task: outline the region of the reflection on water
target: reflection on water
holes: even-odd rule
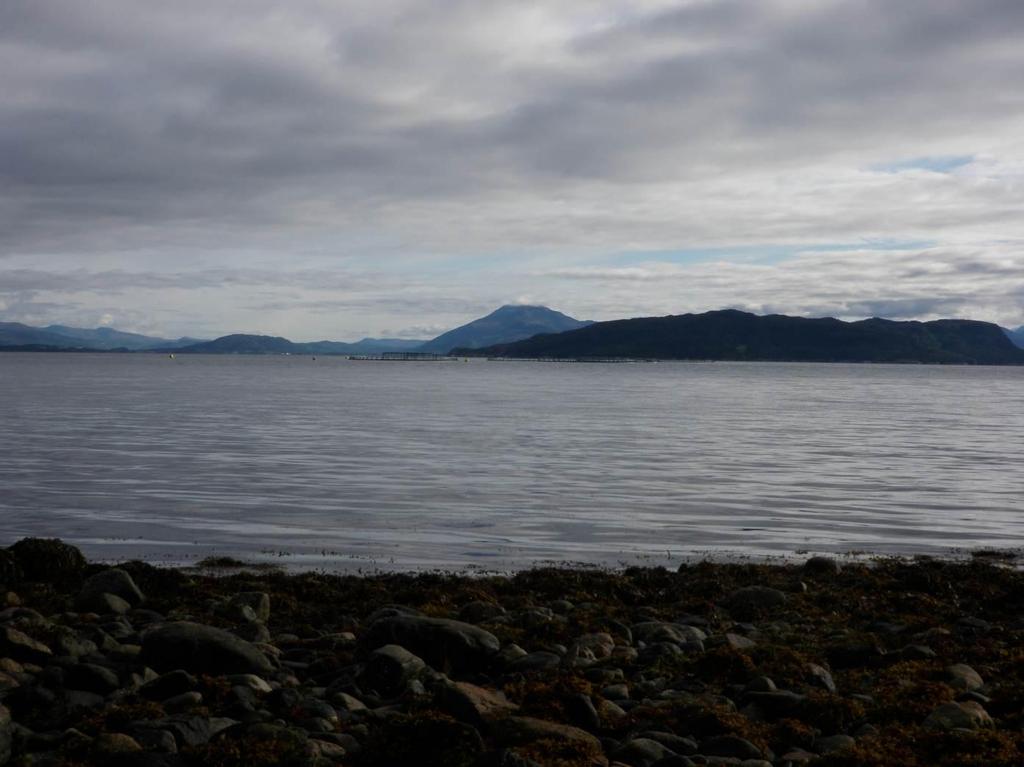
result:
[[[343,567],[371,563],[381,567],[523,566],[544,558],[612,563],[643,557],[666,563],[692,552],[786,553],[799,550],[944,553],[954,546],[1019,546],[1024,532],[1023,369],[911,366],[708,363],[581,365],[546,363],[380,363],[294,357],[165,357],[150,355],[0,354],[0,543],[26,535],[57,535],[80,544],[93,557],[139,556],[178,562],[213,552],[255,557],[287,552],[284,562]]]

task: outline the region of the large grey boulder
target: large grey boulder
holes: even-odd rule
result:
[[[396,695],[404,691],[408,683],[419,676],[427,668],[424,661],[401,646],[395,645],[386,645],[373,651],[370,655],[360,680],[363,685],[385,696]]]
[[[734,591],[725,599],[724,605],[732,616],[741,620],[747,620],[772,614],[787,603],[787,595],[783,592],[773,588],[764,586],[748,586]]]
[[[224,630],[189,622],[176,622],[158,626],[144,633],[142,639],[141,661],[157,670],[184,669],[193,673],[226,674],[249,673],[259,674],[274,671],[274,666],[266,655],[250,643]]]
[[[500,648],[500,642],[492,633],[473,625],[453,620],[410,615],[394,615],[379,619],[370,624],[361,639],[362,649],[368,652],[388,644],[400,645],[421,658],[434,668],[445,672],[452,671],[477,670],[487,665]]]
[[[117,568],[112,568],[95,574],[85,580],[77,598],[76,603],[79,609],[90,610],[97,608],[101,611],[107,607],[107,603],[102,599],[102,594],[108,594],[118,597],[132,607],[137,607],[144,602],[145,597],[128,572]]]

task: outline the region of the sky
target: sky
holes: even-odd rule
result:
[[[969,317],[1016,327],[1024,322],[1024,7],[1020,0],[549,0],[174,0],[4,0],[0,5],[0,320],[118,328],[167,336],[212,337],[232,332],[270,333],[300,340],[432,336],[509,303],[542,303],[581,319],[599,320],[726,308],[850,319]]]

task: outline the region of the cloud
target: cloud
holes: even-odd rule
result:
[[[606,274],[610,254],[695,249],[765,249],[894,240],[925,241],[954,253],[932,299],[947,307],[947,293],[966,296],[961,312],[993,315],[973,286],[977,269],[998,269],[1007,283],[1021,283],[1024,191],[1024,55],[1015,36],[1024,21],[1024,5],[1010,0],[922,0],[806,3],[786,0],[564,0],[560,2],[391,0],[359,5],[300,0],[288,3],[184,0],[165,6],[117,0],[7,0],[0,7],[0,293],[34,291],[39,302],[138,312],[184,317],[210,330],[262,322],[255,306],[288,315],[266,317],[310,338],[390,327],[403,299],[425,290],[420,324],[456,323],[469,308],[526,296],[585,307],[589,317],[665,306],[659,292],[623,294],[623,284],[652,285],[663,275],[655,263]],[[830,306],[849,286],[836,282],[856,255],[796,258],[808,276],[795,303],[755,301],[766,306]],[[898,284],[909,268],[927,273],[930,265],[894,249],[878,268],[880,283]],[[1019,304],[999,301],[1006,320],[1024,320]],[[717,272],[726,280],[741,259],[724,257]],[[999,254],[1000,261],[971,265],[972,253]],[[884,308],[885,297],[862,296],[860,306]],[[382,306],[390,290],[395,309]]]

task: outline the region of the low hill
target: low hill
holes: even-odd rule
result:
[[[420,340],[390,339],[378,339],[366,338],[354,343],[327,341],[303,342],[294,342],[282,337],[247,334],[232,334],[209,341],[176,348],[162,348],[155,351],[189,354],[311,354],[334,355],[367,355],[378,354],[388,351],[404,351],[416,348],[424,343]]]
[[[1024,349],[1024,325],[1014,330],[1005,329],[1005,332],[1013,344],[1019,348]]]
[[[57,350],[64,348],[88,348],[88,344],[44,329],[13,322],[0,322],[0,346],[42,346],[51,347]]]
[[[543,306],[505,305],[486,316],[444,333],[419,347],[417,351],[445,354],[455,348],[472,349],[525,339],[541,333],[559,333],[584,327],[591,322],[577,320],[562,313]]]
[[[291,354],[306,353],[302,346],[282,337],[246,334],[231,334],[213,340],[174,349],[165,348],[157,351],[174,351],[185,354]]]
[[[122,331],[109,327],[101,327],[90,329],[58,325],[49,325],[42,330],[76,340],[92,349],[118,349],[139,350],[185,346],[202,342],[202,339],[184,337],[176,339],[169,339]]]
[[[0,326],[0,346],[22,346],[27,345],[52,347],[57,351],[71,349],[102,350],[143,350],[155,348],[171,348],[198,343],[199,339],[182,338],[178,339],[167,339],[126,332],[107,327],[89,329],[58,325],[52,325],[40,328],[18,323],[2,322]]]
[[[478,349],[457,349],[457,354],[503,357],[548,358],[620,358],[845,362],[938,363],[957,364],[1024,364],[1024,350],[1017,349],[998,325],[970,320],[943,320],[928,322],[899,322],[875,318],[851,323],[829,318],[812,319],[780,315],[760,316],[731,309],[697,314],[675,315],[595,323],[581,329]]]

